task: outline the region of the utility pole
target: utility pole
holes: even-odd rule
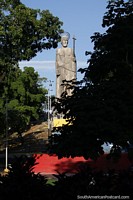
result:
[[[55,82],[50,80],[47,82],[49,82],[48,91],[48,139],[51,135],[51,128],[52,124],[51,119],[51,113],[52,115],[51,111],[52,113],[51,100],[51,93],[52,89],[51,91],[52,83],[53,82]]]
[[[49,112],[50,108],[50,104],[49,97],[50,99],[49,91],[49,87],[48,90],[48,138],[50,135],[50,113]]]
[[[6,131],[5,132],[6,136],[5,141],[6,139],[5,144],[5,167],[4,172],[7,173],[9,172],[8,165],[8,127],[9,129],[8,124],[8,110],[7,105],[8,101],[7,103],[7,97],[6,100],[6,109],[5,113],[6,117],[5,115],[6,125]]]

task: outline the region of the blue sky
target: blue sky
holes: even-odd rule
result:
[[[58,17],[63,23],[62,27],[65,31],[69,32],[71,36],[69,42],[69,47],[72,47],[72,40],[73,34],[76,38],[76,51],[75,49],[77,64],[77,69],[87,67],[87,56],[85,56],[85,51],[93,51],[93,44],[90,38],[96,31],[101,33],[105,32],[101,25],[104,14],[107,10],[106,8],[108,0],[51,0],[21,0],[22,3],[31,8],[44,10],[48,9],[53,15]],[[55,95],[55,64],[56,49],[51,49],[49,50],[45,50],[41,53],[37,53],[39,54],[29,62],[21,62],[20,65],[21,69],[25,66],[31,66],[35,68],[35,71],[38,71],[40,77],[45,77],[49,80],[53,80],[52,94]],[[77,74],[78,80],[82,79],[82,75],[78,72]],[[60,42],[58,46],[60,48]],[[45,87],[48,87],[47,83]]]

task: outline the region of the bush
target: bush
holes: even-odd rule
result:
[[[133,170],[131,169],[128,171],[123,171],[109,170],[106,172],[101,171],[97,172],[88,167],[84,166],[78,173],[72,176],[66,176],[66,174],[60,174],[56,176],[58,179],[55,186],[54,196],[53,199],[62,200],[73,199],[77,199],[78,195],[84,196],[85,195],[90,195],[94,196],[99,195],[99,196],[108,195],[113,195],[115,196],[120,195],[129,196],[130,198],[133,197]]]
[[[42,176],[39,174],[35,174],[32,172],[33,166],[38,163],[35,163],[35,157],[19,156],[21,157],[15,157],[11,166],[10,170],[8,174],[0,177],[0,199],[3,200],[11,199],[28,200],[33,200],[50,199],[49,197],[50,185],[48,185],[46,184],[47,180],[46,177]]]
[[[71,200],[78,199],[78,195],[81,196],[89,195],[93,196],[100,195],[98,196],[109,195],[119,195],[128,196],[131,200],[133,196],[133,170],[131,167],[128,171],[123,171],[109,170],[105,172],[101,171],[96,171],[88,167],[88,165],[84,165],[80,166],[79,170],[76,174],[69,176],[65,173],[54,175],[57,179],[53,184],[47,184],[48,179],[40,174],[34,174],[32,171],[34,167],[37,163],[35,162],[36,158],[34,157],[20,156],[19,158],[15,157],[11,166],[10,172],[6,175],[0,177],[0,199],[3,200],[15,199],[24,200],[66,200],[70,199]]]

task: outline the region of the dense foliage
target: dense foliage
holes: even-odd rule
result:
[[[1,200],[6,200],[10,198],[23,200],[27,199],[28,200],[46,199],[50,199],[49,197],[51,193],[50,194],[50,190],[49,185],[46,184],[47,180],[44,176],[42,176],[39,174],[34,174],[32,171],[34,165],[38,163],[35,162],[35,157],[28,157],[24,155],[23,155],[19,157],[14,157],[12,162],[12,166],[9,173],[3,176],[0,176],[0,192]]]
[[[56,48],[60,37],[62,22],[60,22],[58,17],[54,17],[48,10],[41,10],[43,11],[28,8],[18,0],[10,0],[4,1],[6,0],[1,0],[0,3],[0,36],[1,40],[0,47],[1,45],[0,60],[0,64],[6,64],[14,61],[29,60],[35,56],[36,56],[37,52],[41,51],[44,49]]]
[[[37,72],[35,72],[34,68],[30,67],[25,67],[23,71],[19,69],[17,71],[17,75],[13,77],[9,87],[8,96],[9,99],[6,98],[6,95],[4,98],[4,91],[3,94],[3,98],[0,98],[0,111],[2,115],[1,116],[1,122],[0,120],[1,125],[0,129],[1,133],[4,133],[6,127],[8,122],[8,128],[10,128],[8,132],[13,133],[13,132],[17,132],[20,134],[24,131],[31,122],[36,120],[40,118],[43,112],[43,103],[46,99],[47,90],[43,88],[43,81],[45,81],[45,78],[40,78]]]
[[[43,83],[47,78],[40,78],[37,72],[36,73],[32,67],[25,67],[23,71],[19,69],[19,62],[25,60],[29,60],[36,56],[38,52],[39,52],[53,48],[56,48],[60,37],[62,23],[59,18],[54,16],[47,10],[32,9],[27,7],[18,0],[1,0],[0,3],[0,126],[0,133],[5,132],[6,125],[10,128],[10,132],[16,131],[20,133],[29,125],[31,120],[36,120],[41,116],[42,112],[42,104],[46,99],[45,94],[48,92],[44,88]]]
[[[125,195],[125,199],[132,199],[133,195],[132,191],[133,189],[133,173],[132,168],[126,171],[122,171],[108,170],[106,172],[100,171],[95,171],[85,165],[80,166],[78,173],[72,175],[72,176],[66,174],[62,174],[54,175],[56,179],[53,185],[48,183],[48,177],[40,174],[33,174],[32,170],[36,164],[36,157],[27,157],[22,155],[22,156],[14,158],[12,162],[12,167],[9,172],[9,173],[3,176],[0,176],[0,194],[1,200],[14,199],[16,198],[22,200],[36,200],[40,199],[41,200],[45,199],[50,200],[60,200],[64,199],[65,200],[69,199],[71,200],[93,198],[99,198],[103,196],[108,199],[109,198],[120,198]]]
[[[72,96],[67,97],[65,93],[63,94],[61,99],[56,102],[55,107],[58,112],[64,114],[64,116],[72,125],[68,126],[64,126],[58,129],[62,135],[58,136],[54,150],[60,157],[65,156],[83,156],[86,158],[96,158],[104,153],[102,146],[105,143],[113,143],[113,152],[120,154],[121,148],[125,148],[131,152],[130,144],[133,144],[133,66],[133,11],[133,1],[115,0],[117,1],[109,1],[107,7],[107,12],[104,14],[102,27],[106,27],[106,32],[102,34],[96,32],[91,38],[94,43],[94,51],[92,52],[87,51],[85,54],[89,56],[88,63],[88,67],[85,69],[80,69],[81,73],[84,73],[84,78],[74,89]]]

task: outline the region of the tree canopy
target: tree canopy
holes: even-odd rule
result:
[[[26,130],[28,124],[29,126],[32,121],[34,121],[38,119],[42,116],[43,112],[43,104],[46,100],[46,97],[47,91],[43,86],[43,82],[46,81],[46,78],[40,78],[38,72],[35,72],[35,71],[33,67],[25,67],[23,71],[18,68],[17,73],[16,71],[14,78],[12,75],[12,79],[8,87],[8,97],[7,99],[6,92],[2,91],[4,92],[0,95],[4,95],[0,98],[0,105],[1,121],[0,132],[3,133],[5,132],[6,125],[8,122],[8,127],[10,127],[10,133],[17,132],[20,134],[24,131]],[[8,115],[7,117],[6,119],[6,115]]]
[[[27,7],[18,0],[12,0],[4,1],[6,0],[1,0],[0,5],[0,30],[1,44],[0,42],[1,50],[1,55],[0,53],[1,62],[14,61],[29,60],[35,56],[36,56],[37,52],[41,51],[44,49],[56,48],[60,37],[62,22],[58,20],[60,19],[57,17],[55,17],[47,10],[32,9]]]
[[[63,24],[59,19],[59,18],[54,16],[47,10],[32,9],[27,7],[18,0],[10,0],[6,1],[2,0],[0,2],[0,79],[3,80],[5,76],[7,77],[11,68],[19,61],[25,60],[29,60],[37,55],[37,53],[42,51],[46,49],[56,48],[58,43],[60,39],[60,33],[64,31],[60,28]]]
[[[11,129],[15,131],[21,132],[26,126],[32,120],[38,119],[41,115],[43,110],[42,105],[46,99],[46,95],[47,91],[44,87],[43,83],[47,78],[40,78],[38,73],[34,69],[33,67],[25,67],[23,71],[19,68],[19,62],[25,60],[29,61],[31,59],[36,56],[38,52],[42,52],[43,50],[47,50],[52,48],[56,48],[60,39],[60,34],[64,31],[60,28],[63,24],[58,17],[52,15],[49,10],[45,10],[33,9],[29,8],[22,4],[20,0],[1,0],[0,3],[0,84],[0,105],[1,125],[0,132],[3,133],[5,126],[5,114],[8,108],[8,122]]]
[[[55,102],[55,107],[59,113],[63,113],[65,118],[71,123],[69,126],[64,125],[64,126],[57,129],[62,133],[61,135],[54,139],[58,141],[57,145],[54,145],[53,149],[60,157],[65,156],[83,156],[86,158],[96,158],[104,153],[102,145],[105,143],[113,143],[112,153],[120,153],[121,148],[125,148],[129,151],[131,151],[130,144],[133,144],[133,84],[133,37],[132,39],[133,31],[133,1],[116,0],[114,1],[108,1],[107,10],[103,17],[103,22],[102,26],[107,28],[106,29],[105,33],[101,34],[97,32],[90,38],[94,44],[94,48],[93,52],[86,51],[86,55],[89,56],[88,63],[88,67],[85,69],[80,69],[81,73],[84,73],[84,77],[82,81],[77,83],[72,96],[68,96],[64,93],[61,99]]]

